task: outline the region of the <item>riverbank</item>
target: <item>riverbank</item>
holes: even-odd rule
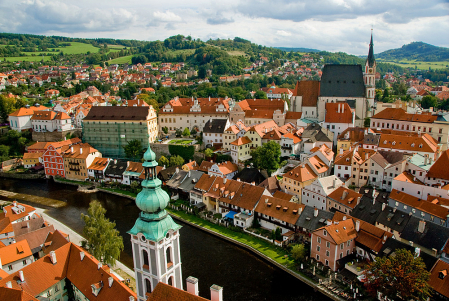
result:
[[[79,234],[63,223],[45,213],[46,209],[36,207],[36,212],[43,217],[45,221],[49,222],[50,224],[54,225],[55,229],[63,232],[69,236],[69,240],[76,245],[81,246],[81,242],[86,239]],[[117,260],[115,266],[111,268],[119,275],[123,278],[131,278],[130,288],[134,291],[135,285],[134,272],[121,262]]]
[[[3,178],[19,179],[28,180],[41,179],[45,178],[45,174],[39,173],[28,174],[24,173],[10,172],[0,172],[0,177]]]
[[[224,239],[237,245],[251,251],[267,261],[293,276],[303,282],[330,298],[334,300],[341,301],[345,300],[333,294],[320,286],[305,275],[295,271],[294,270],[295,265],[293,260],[289,259],[287,253],[274,245],[252,236],[248,234],[237,232],[230,230],[225,227],[218,225],[186,213],[166,208],[166,209],[172,217],[192,226]]]
[[[30,202],[55,208],[58,208],[66,206],[65,202],[53,199],[26,194],[18,193],[2,190],[0,190],[0,196],[2,196],[12,200],[16,200],[20,202],[20,200],[26,200]]]

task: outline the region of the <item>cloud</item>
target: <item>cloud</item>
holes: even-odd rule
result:
[[[207,18],[207,24],[212,25],[217,25],[233,23],[234,21],[234,19],[232,18],[226,18],[217,16],[214,18]]]
[[[164,22],[178,22],[182,21],[182,18],[174,13],[170,11],[163,12],[157,11],[153,13],[154,18],[157,20]]]
[[[279,30],[275,33],[278,35],[288,37],[286,36],[290,36],[293,35],[289,32],[283,30]]]

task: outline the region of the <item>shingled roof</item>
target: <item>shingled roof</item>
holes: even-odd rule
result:
[[[133,121],[139,121],[146,120],[149,113],[150,107],[137,107],[115,106],[95,106],[91,108],[88,114],[83,120],[84,121],[108,120],[117,121],[122,121],[126,120]]]
[[[330,64],[324,66],[321,79],[320,92],[320,97],[365,97],[365,88],[362,69],[360,65],[328,65]]]

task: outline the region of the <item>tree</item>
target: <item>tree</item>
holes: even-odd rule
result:
[[[10,147],[6,145],[0,145],[0,162],[2,162],[9,159],[9,151]]]
[[[162,128],[163,132],[166,134],[168,134],[168,126],[167,128],[166,126]]]
[[[421,102],[421,105],[423,109],[427,109],[431,107],[436,108],[438,104],[438,100],[435,96],[429,95],[425,96],[424,96]]]
[[[395,252],[395,256],[383,257],[377,257],[376,261],[372,261],[368,266],[364,273],[367,281],[365,283],[368,291],[375,295],[379,292],[390,299],[397,299],[398,295],[403,300],[417,299],[418,300],[426,300],[430,295],[431,287],[427,284],[431,274],[426,270],[426,267],[421,257],[416,257],[409,251],[405,249],[400,249]]]
[[[200,66],[198,72],[198,78],[202,79],[206,78],[207,72],[206,67],[204,66]]]
[[[259,99],[267,99],[267,94],[263,91],[259,90],[254,94],[254,98]]]
[[[142,146],[140,141],[136,139],[129,141],[127,145],[123,147],[127,158],[140,158],[142,155],[143,151]]]
[[[119,231],[115,228],[116,224],[105,217],[106,209],[104,209],[98,201],[92,201],[89,206],[88,213],[87,215],[81,214],[81,219],[84,221],[85,225],[83,229],[83,234],[86,239],[85,245],[90,254],[91,254],[96,258],[106,264],[114,265],[116,260],[120,258],[120,253],[124,248],[123,239],[120,235]]]
[[[181,137],[182,135],[182,130],[180,128],[176,129],[176,130],[175,134],[176,132],[176,137]]]
[[[303,244],[295,244],[297,245],[293,245],[292,250],[291,249],[292,256],[295,261],[302,261],[304,258],[306,254],[306,252],[305,248]]]
[[[196,129],[194,128],[193,128],[190,134],[193,136],[195,136],[197,133]]]
[[[212,149],[208,148],[204,151],[205,157],[210,158],[213,156],[214,152]]]
[[[278,227],[274,230],[273,228],[272,233],[272,239],[275,240],[282,241],[282,232],[280,228],[281,227]]]
[[[367,117],[364,119],[364,127],[369,128],[370,126],[370,119],[371,118]]]
[[[280,145],[273,141],[270,141],[262,146],[257,148],[253,151],[251,153],[255,166],[260,169],[266,169],[268,172],[270,174],[275,171],[279,168],[281,152]]]
[[[16,99],[14,98],[10,98],[0,94],[0,116],[3,120],[5,123],[7,119],[9,114],[10,114],[16,110]]]
[[[170,162],[170,166],[176,166],[183,165],[185,161],[184,160],[181,156],[177,155],[175,156],[171,156],[169,162]]]
[[[158,162],[158,165],[161,166],[169,167],[170,162],[165,156],[161,156]]]
[[[182,134],[185,138],[186,137],[190,136],[190,132],[189,128],[186,127],[183,132]]]

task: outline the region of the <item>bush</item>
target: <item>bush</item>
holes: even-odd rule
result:
[[[193,157],[195,150],[194,146],[190,145],[190,146],[183,145],[179,145],[169,144],[169,151],[172,156],[176,156],[177,155],[181,157],[187,162],[192,159],[193,159]]]

